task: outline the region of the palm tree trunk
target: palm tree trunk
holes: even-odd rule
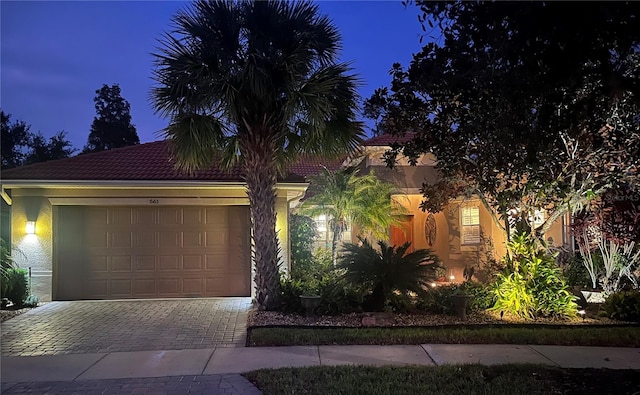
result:
[[[280,299],[278,260],[278,253],[279,249],[276,231],[276,215],[275,211],[276,197],[275,187],[277,179],[277,175],[273,160],[273,156],[270,143],[258,144],[254,142],[243,150],[245,177],[248,188],[247,193],[250,201],[253,245],[253,257],[255,265],[256,298],[259,310],[274,310],[279,307]]]
[[[334,268],[337,264],[337,247],[342,235],[342,228],[340,224],[336,223],[333,227],[332,248],[332,261]],[[335,219],[334,220],[334,222],[338,222]]]

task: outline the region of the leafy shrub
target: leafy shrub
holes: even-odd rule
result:
[[[1,296],[7,298],[18,308],[22,307],[25,300],[28,294],[28,272],[26,269],[12,268],[6,271],[8,282],[6,293]]]
[[[607,317],[618,320],[640,322],[640,291],[634,290],[630,290],[628,291],[623,291],[609,295],[602,307]]]
[[[291,265],[291,277],[295,279],[300,279],[308,275],[316,270],[317,262],[312,254],[313,244],[317,236],[315,223],[311,217],[303,215],[291,214],[290,221]]]
[[[575,298],[569,291],[560,269],[556,265],[554,257],[547,254],[541,249],[537,249],[534,243],[527,234],[518,234],[507,245],[511,258],[507,257],[505,272],[499,274],[494,287],[496,302],[492,310],[498,311],[524,318],[531,319],[538,316],[570,318],[577,315],[577,305],[574,300]]]
[[[564,275],[569,286],[574,286],[579,287],[582,289],[588,289],[592,288],[592,281],[589,273],[583,262],[582,257],[578,254],[573,254],[569,260],[566,267],[564,269]],[[594,266],[597,266],[598,271],[602,270],[602,259],[600,254],[593,253]]]
[[[488,283],[494,281],[498,273],[501,273],[505,267],[504,263],[497,259],[496,258],[495,248],[493,243],[493,239],[482,231],[481,230],[480,235],[481,242],[478,246],[477,256],[478,262],[474,275],[477,280],[483,283]]]
[[[356,288],[361,287],[368,290],[368,296],[364,307],[377,311],[384,311],[385,304],[391,297],[392,293],[397,292],[404,294],[411,292],[418,294],[423,293],[430,283],[434,281],[436,268],[440,266],[440,259],[431,250],[422,249],[407,253],[410,243],[406,243],[400,246],[389,246],[383,241],[378,242],[380,250],[374,249],[368,240],[360,238],[361,246],[351,243],[345,243],[338,268],[345,270],[343,277],[346,283]]]
[[[427,312],[437,314],[454,314],[455,312],[453,302],[451,297],[456,293],[457,286],[454,284],[449,285],[444,285],[431,288],[422,294],[418,296],[418,299],[416,303],[416,309]]]
[[[495,304],[495,296],[490,286],[476,281],[466,281],[459,285],[456,292],[459,294],[470,295],[474,297],[470,300],[469,309],[471,311],[480,311],[489,309]]]
[[[287,313],[302,313],[304,310],[299,297],[303,294],[303,286],[301,281],[283,278],[280,279],[280,311]]]
[[[321,300],[320,305],[316,311],[320,314],[325,315],[332,315],[355,312],[361,312],[363,303],[363,290],[345,282],[341,277],[341,272],[336,269],[325,275],[319,285]]]
[[[32,294],[28,296],[23,304],[24,307],[37,307],[39,303],[39,298],[35,295]]]
[[[291,279],[281,278],[281,311],[287,313],[301,313],[305,311],[298,296],[316,294],[321,296],[321,302],[316,312],[322,315],[330,315],[362,311],[363,293],[360,287],[355,287],[346,283],[342,278],[342,272],[333,267],[331,260],[331,251],[324,249],[316,251],[306,272],[297,271],[295,277],[292,270]]]
[[[12,256],[12,252],[10,246],[4,239],[0,238],[0,294],[4,295],[8,293],[11,283],[9,275],[10,270],[16,268],[15,262]]]
[[[554,257],[544,256],[533,272],[532,278],[531,289],[536,302],[536,315],[540,315],[546,317],[553,317],[568,318],[575,317],[577,313],[577,307],[576,298],[570,291],[562,275],[561,271],[556,265]]]
[[[392,292],[388,297],[385,303],[384,311],[387,311],[397,313],[406,313],[411,312],[415,310],[415,299],[412,295],[405,293],[396,292]]]
[[[469,311],[480,311],[485,310],[493,306],[494,301],[494,297],[490,287],[481,283],[473,281],[466,281],[460,284],[453,284],[434,287],[429,289],[417,299],[416,308],[422,311],[439,314],[456,314],[452,298],[455,295],[469,295],[473,296],[469,305]]]

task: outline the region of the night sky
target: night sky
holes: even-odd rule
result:
[[[41,131],[46,137],[63,130],[67,132],[69,139],[78,150],[85,145],[95,113],[93,100],[96,90],[104,84],[118,83],[122,90],[122,96],[131,103],[132,122],[136,127],[141,143],[160,139],[158,133],[168,122],[155,115],[148,101],[151,85],[152,55],[163,32],[169,29],[171,16],[187,3],[170,1],[155,2],[149,1],[138,2],[118,1],[99,2],[91,1],[64,2],[4,1],[0,2],[1,21],[0,106],[4,112],[12,114],[12,120],[22,120],[31,125],[31,132]],[[395,61],[406,66],[414,53],[420,50],[419,35],[422,31],[417,19],[418,10],[412,6],[406,9],[399,1],[342,1],[323,1],[318,3],[322,12],[328,14],[340,31],[343,39],[342,61],[350,61],[364,83],[359,92],[363,98],[368,98],[375,88],[390,84],[388,72]]]

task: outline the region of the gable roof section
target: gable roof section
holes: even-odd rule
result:
[[[165,140],[131,146],[94,153],[84,154],[69,158],[39,163],[2,171],[1,178],[5,180],[73,181],[184,181],[223,182],[243,182],[240,166],[236,166],[228,171],[222,170],[214,164],[208,169],[197,171],[191,174],[178,171],[175,167],[175,162],[171,157],[169,141]],[[345,158],[329,159],[316,156],[302,155],[297,162],[290,165],[287,174],[278,181],[285,182],[305,182],[305,178],[309,175],[316,174],[323,165],[329,168],[339,168]]]

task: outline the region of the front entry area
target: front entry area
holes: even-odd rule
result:
[[[54,211],[54,245],[53,300],[102,299],[127,299],[238,296],[251,296],[250,222],[249,206],[58,206]]]
[[[414,220],[413,216],[409,215],[405,215],[400,217],[399,223],[391,226],[391,246],[400,246],[407,242],[411,242],[411,244],[407,250],[407,253],[410,253],[414,251],[414,245],[413,232]]]

